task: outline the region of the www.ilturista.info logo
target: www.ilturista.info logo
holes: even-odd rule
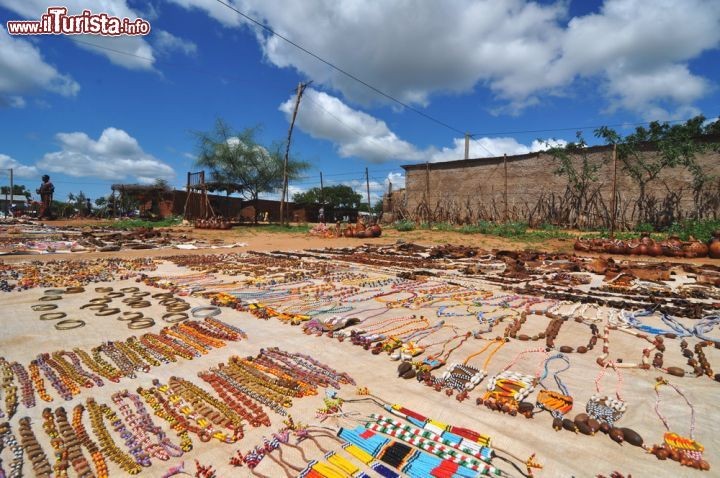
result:
[[[43,34],[60,35],[91,34],[108,36],[139,35],[148,35],[151,29],[150,22],[139,18],[133,20],[111,16],[105,13],[94,14],[89,10],[84,10],[80,15],[68,15],[67,7],[49,7],[46,13],[42,15],[40,21],[7,21],[7,32],[13,35],[39,35]]]

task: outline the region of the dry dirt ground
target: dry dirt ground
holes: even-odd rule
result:
[[[456,232],[425,230],[418,230],[403,232],[392,229],[383,229],[382,237],[373,239],[343,238],[321,238],[301,232],[267,232],[262,224],[257,226],[241,226],[228,230],[195,229],[187,226],[176,226],[162,229],[194,238],[223,244],[244,243],[248,245],[240,247],[225,249],[202,249],[190,250],[168,249],[129,250],[117,252],[96,252],[77,254],[57,254],[5,256],[1,259],[5,261],[49,260],[83,258],[118,257],[126,258],[194,254],[223,253],[251,251],[297,250],[328,247],[355,247],[365,244],[392,244],[399,240],[430,246],[445,244],[452,244],[478,247],[489,250],[532,250],[555,253],[573,253],[574,240],[561,238],[542,241],[523,241],[510,238],[480,234],[464,234]],[[707,258],[688,259],[642,257],[625,255],[615,257],[619,259],[661,262],[664,261],[713,264],[720,266],[720,260]],[[49,224],[57,227],[94,225],[101,226],[111,224],[113,221],[80,219],[74,220],[53,221]],[[598,254],[582,253],[586,256],[593,256]]]

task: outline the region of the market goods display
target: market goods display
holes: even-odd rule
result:
[[[94,283],[115,280],[124,280],[140,270],[153,270],[157,266],[152,259],[98,259],[85,261],[60,261],[17,263],[6,263],[0,262],[0,283],[5,285],[0,289],[6,292],[14,290],[26,290],[39,287],[48,288],[82,287]]]
[[[139,387],[136,394],[125,390],[112,393],[110,403],[102,403],[91,396],[74,406],[71,420],[64,406],[42,409],[42,427],[35,426],[27,416],[19,420],[20,445],[15,437],[8,422],[0,424],[0,452],[5,445],[14,453],[10,476],[23,476],[23,449],[27,455],[36,476],[66,476],[71,468],[80,476],[108,476],[108,463],[112,462],[126,474],[137,474],[156,463],[180,457],[193,449],[193,437],[204,443],[213,440],[230,446],[243,439],[247,427],[265,427],[271,424],[265,409],[286,416],[293,400],[317,394],[318,387],[338,387],[355,384],[352,378],[307,355],[274,348],[260,351],[257,356],[244,359],[234,357],[227,363],[197,375],[212,385],[217,395],[207,391],[191,380],[174,376],[165,384],[154,378],[151,387]],[[43,430],[50,441],[52,452],[44,450],[37,437]],[[173,433],[169,434],[158,422],[158,418],[166,422]],[[42,399],[52,402],[52,398],[41,394]],[[82,420],[86,410],[88,421]]]
[[[6,274],[8,297],[27,295],[22,314],[47,327],[54,338],[84,333],[92,324],[62,330],[61,322],[97,320],[125,338],[97,341],[97,345],[38,350],[30,359],[18,360],[13,349],[0,358],[0,416],[25,454],[23,468],[39,474],[125,474],[220,476],[228,474],[267,476],[554,476],[566,469],[576,474],[584,467],[547,443],[571,444],[605,457],[591,464],[590,473],[602,475],[622,456],[624,471],[703,472],[717,460],[710,399],[720,380],[712,364],[720,360],[720,307],[716,285],[720,270],[711,265],[636,262],[517,251],[484,251],[470,247],[398,245],[286,252],[173,256],[147,262],[107,262],[112,274],[100,272],[101,263],[87,262],[86,276],[67,284],[60,271],[75,267],[54,262],[46,271],[58,271],[57,277],[46,280],[40,270],[46,264],[21,264],[16,275]],[[360,385],[362,398],[346,397],[345,387]],[[690,434],[679,428],[689,408]],[[408,404],[395,408],[377,396]],[[382,406],[381,411],[358,411],[361,406]],[[440,411],[448,425],[430,419]],[[688,408],[681,408],[669,392],[678,395]],[[94,283],[124,279],[123,285]]]
[[[611,239],[588,239],[578,238],[574,245],[575,250],[582,252],[590,252],[629,255],[659,256],[691,258],[697,258],[709,256],[713,258],[720,258],[720,251],[717,243],[720,236],[720,231],[716,231],[710,241],[706,244],[690,236],[687,241],[681,241],[678,236],[670,236],[666,240],[658,241],[651,238],[649,233],[643,233],[639,239],[626,241]]]
[[[0,255],[50,254],[59,253],[114,252],[124,250],[159,249],[191,245],[197,248],[216,245],[209,242],[188,237],[186,230],[140,227],[125,231],[109,227],[87,226],[64,226],[60,227],[38,223],[29,222],[3,226],[0,230]]]

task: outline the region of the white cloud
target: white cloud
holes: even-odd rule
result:
[[[646,120],[666,120],[683,119],[699,114],[699,110],[688,105],[701,98],[710,88],[709,82],[705,79],[691,74],[685,65],[671,65],[656,70],[634,73],[618,74],[608,85],[609,96],[613,101],[612,107],[620,107],[631,110],[643,112]],[[668,113],[660,104],[680,105],[676,114]]]
[[[484,137],[470,141],[469,154],[469,158],[478,158],[502,156],[503,154],[512,155],[518,155],[545,150],[551,147],[567,145],[567,141],[551,139],[545,140],[534,140],[529,146],[518,142],[515,138],[507,137],[496,137],[496,138]],[[431,154],[429,160],[431,162],[439,162],[457,160],[464,158],[465,145],[464,138],[454,138],[452,147],[443,147],[442,149]]]
[[[453,146],[440,149],[432,147],[422,149],[400,138],[389,128],[385,122],[367,113],[351,108],[339,99],[328,94],[311,89],[306,89],[296,121],[296,127],[315,138],[331,141],[336,145],[338,153],[341,157],[355,157],[373,163],[379,163],[395,160],[407,162],[435,162],[464,159],[464,138],[454,138]],[[544,141],[535,140],[529,145],[520,144],[513,138],[492,138],[484,137],[470,142],[470,157],[474,158],[527,153],[547,149]],[[279,107],[289,121],[291,117],[295,99],[293,95]],[[551,145],[563,145],[568,143],[564,140],[548,140]]]
[[[75,96],[81,87],[70,76],[59,73],[54,67],[45,62],[39,50],[29,40],[13,37],[7,33],[4,27],[0,26],[0,97],[5,98],[3,102],[10,106],[21,107],[25,104],[24,99],[19,95],[42,91],[46,91],[66,96]]]
[[[369,180],[370,200],[372,205],[383,196],[387,189],[384,184],[375,180]],[[344,181],[341,183],[353,188],[362,198],[362,202],[367,203],[367,191],[368,183],[364,180],[352,180],[350,181]]]
[[[296,121],[297,127],[314,137],[331,141],[338,146],[338,154],[342,157],[359,157],[374,164],[393,159],[418,159],[420,154],[413,145],[398,138],[396,134],[390,130],[386,123],[366,113],[351,108],[336,97],[311,89],[306,89]],[[286,101],[278,108],[290,119],[293,110],[295,99],[293,95]]]
[[[26,100],[22,96],[12,95],[0,95],[0,108],[6,107],[20,109],[24,108],[27,104]]]
[[[393,190],[401,189],[405,187],[405,177],[403,173],[397,172],[390,172],[385,180],[386,190],[388,185],[391,182]]]
[[[168,32],[163,30],[156,30],[154,33],[154,40],[153,44],[159,54],[169,55],[175,52],[178,52],[188,56],[195,56],[197,53],[197,46],[194,42],[175,36]]]
[[[0,152],[0,170],[13,169],[13,173],[15,177],[28,179],[38,177],[38,171],[36,167],[22,164],[8,155],[2,154]]]
[[[598,12],[568,19],[568,2],[561,0],[549,5],[523,0],[448,0],[443,2],[338,0],[318,0],[274,2],[259,0],[228,0],[232,5],[264,22],[276,31],[388,93],[410,103],[426,105],[433,93],[468,92],[479,85],[489,88],[503,104],[502,110],[512,113],[539,102],[539,97],[570,92],[578,79],[591,79],[590,86],[600,83],[610,105],[641,113],[651,106],[674,109],[688,106],[706,92],[708,81],[691,72],[687,63],[705,51],[718,48],[720,41],[720,2],[713,0],[605,0]],[[276,37],[265,34],[252,27],[267,59],[279,68],[291,67],[322,85],[339,91],[349,100],[366,104],[383,99],[363,86]],[[237,14],[214,0],[171,0],[184,7],[201,9],[227,27],[250,25]],[[649,91],[621,88],[652,72],[662,77]]]
[[[94,177],[106,180],[119,180],[131,178],[141,183],[150,183],[159,178],[171,180],[176,176],[173,168],[143,151],[136,139],[120,129],[110,127],[104,130],[97,141],[82,132],[60,133],[56,135],[61,147],[60,151],[45,154],[37,166],[42,169],[78,177]]]
[[[142,36],[105,37],[94,35],[79,35],[74,38],[89,44],[122,52],[121,54],[77,42],[76,45],[91,52],[105,56],[114,64],[131,69],[152,69],[155,59],[152,47]],[[79,14],[85,9],[90,9],[95,13],[107,13],[108,15],[131,19],[142,18],[141,14],[129,7],[126,0],[104,0],[95,3],[84,0],[67,0],[62,2],[62,6],[67,7],[69,14]],[[0,5],[26,19],[33,20],[39,20],[41,15],[47,10],[48,6],[53,4],[43,0],[0,0]]]

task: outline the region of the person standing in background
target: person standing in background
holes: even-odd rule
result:
[[[42,185],[35,191],[41,196],[41,206],[39,216],[40,219],[45,218],[52,219],[52,212],[51,208],[54,191],[54,186],[50,180],[49,175],[42,175]]]

